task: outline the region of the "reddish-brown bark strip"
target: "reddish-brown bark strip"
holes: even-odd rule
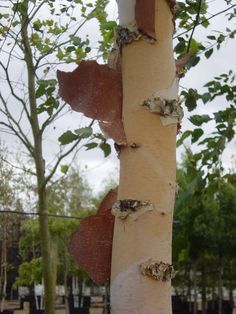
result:
[[[140,32],[149,36],[154,39],[156,39],[155,20],[155,0],[136,0],[135,11],[135,17],[138,28]],[[167,3],[172,13],[173,17],[173,23],[175,26],[175,12],[176,0],[166,0]]]
[[[176,68],[176,74],[178,78],[180,78],[184,77],[185,74],[184,69],[186,65],[191,58],[192,57],[192,53],[188,52],[190,53],[185,54],[182,58],[175,60]]]
[[[111,213],[111,208],[117,199],[117,190],[110,190],[100,205],[96,215],[91,216],[84,219],[77,230],[72,235],[70,240],[69,251],[76,261],[88,274],[93,281],[97,284],[102,284],[110,278],[111,268],[111,258],[114,222],[114,217]]]
[[[88,117],[99,120],[112,121],[121,118],[122,90],[122,83],[121,72],[118,68],[117,70],[111,69],[106,65],[100,65],[95,61],[82,61],[78,67],[72,72],[67,72],[58,71],[57,74],[59,82],[59,93],[62,98],[71,105],[72,109],[83,113]]]
[[[107,65],[101,65],[94,61],[82,61],[78,67],[72,72],[57,71],[57,75],[59,83],[59,93],[62,98],[71,105],[72,109],[83,113],[88,117],[99,120],[104,128],[105,132],[119,144],[122,145],[126,143],[122,120],[121,121],[122,111],[122,84],[121,69],[118,65],[116,69],[112,69]]]
[[[176,2],[176,0],[166,0],[166,1],[168,4],[172,12],[175,10]]]
[[[135,11],[135,17],[138,28],[140,32],[154,39],[156,39],[155,25],[155,0],[136,0]]]
[[[173,17],[172,22],[173,20],[174,27],[175,25],[175,14],[176,16],[175,12],[176,0],[166,0],[167,3],[172,13]]]
[[[119,120],[121,119],[110,122],[105,122],[103,121],[99,122],[99,125],[103,132],[106,134],[115,141],[118,145],[125,146],[127,143],[122,120]]]

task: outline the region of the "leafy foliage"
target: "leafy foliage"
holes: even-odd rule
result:
[[[204,173],[198,165],[196,155],[189,150],[187,150],[184,156],[182,164],[178,168],[177,175],[179,186],[179,192],[177,197],[174,220],[175,218],[173,241],[173,257],[174,263],[179,272],[173,282],[175,289],[187,297],[187,286],[189,290],[194,289],[194,284],[193,280],[195,280],[198,291],[202,293],[208,288],[217,286],[219,278],[219,268],[224,265],[225,272],[222,279],[224,286],[229,282],[232,290],[236,285],[236,279],[235,272],[230,271],[230,279],[228,275],[232,265],[236,263],[235,257],[236,239],[235,235],[236,219],[236,190],[235,181],[230,181],[236,174],[229,174],[222,177],[216,167],[214,170],[214,178],[211,180],[206,180],[203,175]]]
[[[50,217],[49,223],[50,233],[54,244],[58,253],[58,259],[56,263],[59,273],[57,278],[62,278],[60,283],[64,285],[63,272],[67,262],[68,264],[68,275],[78,272],[81,276],[86,278],[86,275],[78,269],[70,259],[68,251],[68,243],[70,235],[79,224],[82,218],[94,212],[93,198],[89,187],[84,179],[80,176],[78,167],[73,166],[68,170],[67,175],[49,188],[48,192],[49,210],[51,214],[61,215],[62,217]],[[37,219],[27,219],[22,225],[23,235],[20,240],[20,254],[23,262],[19,269],[19,275],[16,281],[16,284],[25,285],[30,285],[36,283],[40,283],[42,279],[41,258],[40,242],[39,227],[39,223]],[[81,219],[69,218],[62,218],[65,216],[77,216]]]
[[[185,131],[178,141],[177,146],[181,145],[189,136],[192,143],[198,143],[201,147],[201,151],[196,156],[202,167],[206,166],[210,169],[218,163],[228,142],[232,141],[235,135],[236,117],[236,111],[235,102],[236,98],[235,75],[231,70],[226,74],[222,74],[216,77],[211,81],[203,86],[208,90],[201,95],[196,90],[195,93],[196,96],[192,102],[195,108],[197,101],[201,100],[205,104],[209,103],[219,98],[221,102],[223,97],[227,100],[228,105],[225,109],[214,112],[211,116],[206,114],[200,115],[192,115],[189,119],[194,126],[200,127],[205,123],[214,122],[215,126],[215,130],[212,135],[206,137],[200,141],[198,140],[205,134],[202,128],[196,128],[192,131]],[[193,94],[183,91],[181,95],[185,96],[187,101],[189,101],[189,95]]]

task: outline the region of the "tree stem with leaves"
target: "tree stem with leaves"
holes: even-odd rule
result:
[[[38,194],[38,210],[40,214],[39,220],[41,239],[42,262],[45,296],[45,314],[51,314],[55,313],[54,302],[55,304],[55,290],[52,273],[50,236],[48,218],[48,213],[47,198],[45,182],[45,162],[43,158],[42,143],[42,135],[40,129],[37,111],[37,105],[35,92],[36,78],[32,52],[29,40],[28,27],[29,23],[28,10],[28,1],[23,1],[27,9],[26,13],[22,13],[21,23],[21,32],[23,47],[24,59],[27,67],[28,85],[29,104],[30,110],[30,120],[34,141],[34,150],[33,155],[36,167]]]

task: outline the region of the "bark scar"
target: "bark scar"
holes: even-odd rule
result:
[[[141,39],[142,38],[148,42],[152,44],[155,42],[155,39],[139,31],[137,26],[135,22],[128,25],[122,26],[117,26],[117,28],[115,30],[115,46],[117,46],[113,48],[117,48],[121,49],[123,46],[133,42],[133,41],[137,41]]]
[[[148,211],[152,211],[154,208],[152,204],[148,201],[143,201],[131,199],[123,199],[125,200],[120,200],[116,201],[112,207],[112,213],[113,215],[118,217],[121,219],[126,219],[129,215],[136,220],[139,216]]]
[[[150,259],[140,265],[140,271],[142,275],[152,278],[158,281],[162,281],[165,282],[170,280],[175,277],[176,273],[176,272],[174,269],[173,265],[159,261],[153,260],[151,257]]]
[[[175,123],[181,123],[183,116],[184,116],[182,106],[181,108],[181,103],[179,99],[166,99],[159,96],[155,94],[150,97],[144,100],[142,104],[142,105],[147,107],[149,108],[151,112],[160,114],[162,123],[164,126],[167,125]]]

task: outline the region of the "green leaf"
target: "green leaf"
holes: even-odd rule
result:
[[[67,165],[61,165],[60,169],[62,173],[66,174],[69,168],[69,166]]]
[[[212,35],[207,36],[207,38],[211,40],[216,40],[216,37]]]
[[[200,43],[198,42],[193,38],[192,39],[190,45],[189,52],[193,53],[191,54],[196,54],[199,50]]]
[[[206,104],[211,98],[211,94],[209,93],[204,93],[201,97],[204,104]]]
[[[60,60],[62,60],[64,56],[64,54],[61,48],[58,48],[57,54],[57,58]]]
[[[198,90],[193,89],[189,89],[188,93],[184,92],[185,93],[181,93],[185,96],[185,104],[188,110],[189,111],[190,111],[194,110],[197,106],[197,101],[200,97],[197,91]]]
[[[196,130],[195,128],[193,132],[192,133],[192,144],[198,141],[198,140],[204,133],[202,129],[198,128]]]
[[[104,157],[108,157],[106,156],[110,155],[111,151],[111,148],[109,144],[107,143],[101,143],[99,146],[102,150],[104,153]]]
[[[66,131],[65,133],[61,135],[58,139],[61,144],[61,145],[65,145],[71,143],[79,138],[78,137],[78,136],[70,131]]]
[[[210,49],[205,52],[206,59],[207,58],[208,59],[212,54],[214,50],[213,49],[213,48]]]
[[[209,115],[194,115],[189,118],[189,119],[193,124],[197,126],[201,126],[204,123],[206,123],[210,121],[211,120],[212,120]]]
[[[183,144],[184,140],[192,134],[192,131],[188,130],[184,132],[181,137],[177,142],[176,146],[178,147]]]
[[[22,15],[26,15],[27,13],[27,9],[28,7],[26,3],[24,2],[18,3],[17,1],[17,3],[13,5],[13,10],[14,12],[19,11]]]
[[[33,25],[34,30],[39,31],[41,31],[42,23],[41,24],[40,20],[38,20],[34,22]]]
[[[93,143],[89,143],[84,145],[87,149],[85,150],[88,150],[96,148],[98,145],[96,142],[91,142]]]
[[[104,30],[113,30],[117,25],[118,24],[114,21],[108,21],[106,22],[101,24],[101,29]]]
[[[56,86],[58,83],[56,79],[50,79],[46,80],[38,80],[38,84],[46,87],[47,86]]]
[[[190,59],[187,64],[187,67],[189,70],[192,66],[193,67],[199,63],[200,59],[201,58],[196,55],[193,55]]]
[[[78,46],[82,45],[81,44],[81,38],[77,36],[71,36],[71,39],[73,43],[73,45]]]
[[[75,130],[75,132],[79,137],[83,138],[87,138],[91,136],[93,132],[93,129],[90,127],[85,127],[83,128],[82,128]]]
[[[178,54],[179,54],[183,53],[186,49],[186,43],[183,41],[181,41],[175,46],[174,51]]]
[[[36,98],[40,98],[41,96],[45,95],[46,90],[44,85],[40,85],[38,89],[36,91],[36,95],[35,93]]]
[[[92,50],[91,49],[90,47],[86,47],[85,50],[86,53],[88,53]]]
[[[178,257],[178,262],[183,262],[187,260],[188,256],[188,250],[186,249],[182,249],[179,254]]]

